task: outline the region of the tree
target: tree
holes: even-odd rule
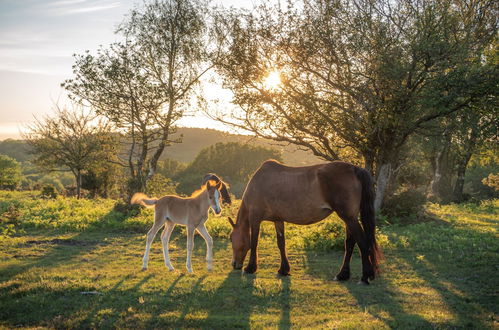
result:
[[[181,141],[169,139],[176,130],[175,122],[183,116],[185,110],[192,106],[194,89],[211,65],[206,60],[208,55],[206,33],[206,11],[201,2],[186,0],[173,0],[169,1],[150,1],[141,8],[134,9],[116,31],[124,36],[125,41],[113,44],[108,48],[101,48],[95,57],[88,54],[75,56],[74,78],[66,81],[63,85],[70,93],[74,99],[90,104],[97,112],[110,120],[123,134],[127,145],[125,159],[130,172],[131,192],[145,191],[147,181],[155,174],[158,161],[165,148],[172,143]]]
[[[415,1],[363,0],[349,1],[305,0],[294,7],[292,3],[285,9],[265,4],[254,14],[236,14],[220,20],[224,25],[220,38],[226,41],[225,53],[216,66],[225,86],[234,93],[233,102],[240,107],[233,112],[231,121],[218,115],[219,120],[250,131],[261,137],[295,144],[311,150],[316,155],[326,160],[336,160],[353,153],[363,158],[365,167],[375,175],[377,190],[375,206],[380,207],[393,170],[398,163],[400,154],[408,138],[426,123],[464,109],[475,100],[488,95],[496,95],[498,79],[497,66],[481,61],[483,52],[497,35],[496,11],[493,1],[478,1],[469,6],[466,1],[441,2],[437,1]],[[269,86],[266,78],[272,70],[280,73],[280,83]]]
[[[178,174],[174,179],[179,182],[177,189],[178,193],[189,194],[199,187],[202,177],[208,173],[215,173],[221,176],[223,180],[231,185],[231,190],[237,197],[241,197],[245,187],[251,176],[264,160],[271,159],[282,161],[281,154],[277,150],[233,142],[229,143],[218,143],[205,149],[201,150],[192,163],[188,165],[186,169]]]
[[[19,163],[14,159],[8,156],[0,154],[0,189],[8,189],[13,190],[18,186],[22,179],[21,167]]]
[[[81,198],[82,173],[96,162],[107,159],[116,152],[113,137],[106,122],[97,119],[94,115],[80,107],[75,106],[73,111],[57,108],[53,117],[47,117],[42,120],[36,119],[34,123],[28,127],[28,132],[23,135],[30,146],[35,157],[33,162],[47,171],[68,170],[72,172],[76,181],[77,197]]]

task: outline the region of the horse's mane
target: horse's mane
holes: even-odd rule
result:
[[[205,183],[197,190],[192,193],[190,197],[193,198],[197,197],[198,196],[206,190],[206,183]],[[216,182],[213,180],[209,180],[206,182],[210,182],[211,187],[216,185]]]

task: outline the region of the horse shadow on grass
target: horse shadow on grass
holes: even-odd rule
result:
[[[152,310],[150,319],[144,324],[144,328],[170,327],[177,328],[241,328],[246,329],[251,327],[251,315],[259,312],[255,309],[264,310],[271,308],[280,309],[279,329],[287,329],[291,328],[290,317],[290,302],[291,282],[288,277],[280,278],[275,281],[280,281],[281,289],[273,296],[257,295],[255,283],[257,276],[243,274],[239,271],[230,271],[221,284],[214,289],[210,287],[209,279],[206,275],[198,278],[188,292],[173,294],[175,285],[182,279],[178,277],[170,286],[164,294],[160,293],[155,294],[156,299],[151,302]],[[163,316],[180,312],[180,316]]]
[[[368,286],[358,285],[361,273],[361,263],[357,248],[352,257],[351,268],[351,280],[344,282],[336,282],[332,281],[341,264],[343,252],[319,253],[307,250],[305,263],[309,274],[331,281],[331,285],[340,285],[346,288],[357,302],[360,311],[366,311],[392,328],[416,328],[457,327],[490,328],[494,321],[494,315],[498,314],[496,300],[499,281],[496,275],[497,266],[492,263],[485,265],[479,261],[480,267],[473,267],[473,262],[465,264],[461,263],[461,258],[475,258],[481,260],[490,259],[492,254],[497,253],[497,246],[489,245],[496,239],[493,233],[474,231],[468,228],[459,229],[453,228],[451,234],[448,230],[452,225],[445,222],[439,222],[431,225],[436,235],[445,241],[445,246],[452,247],[449,254],[435,249],[418,247],[422,237],[408,235],[408,247],[393,247],[385,252],[387,267],[402,273],[396,274],[397,278],[390,278],[390,273],[382,270],[381,275]],[[452,319],[447,321],[433,322],[416,313],[417,308],[411,308],[411,302],[403,302],[410,294],[402,292],[401,287],[404,282],[403,276],[415,277],[423,280],[425,287],[437,293],[443,304],[451,313]],[[332,264],[324,259],[339,261],[332,267],[324,267]],[[424,304],[424,294],[412,293],[421,296],[419,304]],[[465,241],[461,237],[475,237]],[[425,236],[424,231],[417,234]],[[389,235],[391,240],[395,239],[393,235]],[[490,319],[484,321],[484,315]],[[480,247],[478,242],[483,242]]]

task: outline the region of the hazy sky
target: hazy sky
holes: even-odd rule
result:
[[[10,137],[19,138],[19,130],[27,122],[31,121],[34,114],[38,117],[51,113],[53,105],[58,99],[64,99],[64,94],[59,84],[71,76],[72,55],[87,50],[94,51],[101,45],[106,45],[118,39],[113,33],[117,25],[135,4],[143,1],[129,0],[0,0],[0,140]],[[224,6],[251,7],[254,0],[219,0]],[[208,121],[197,118],[184,120],[183,125],[196,126],[208,125]]]

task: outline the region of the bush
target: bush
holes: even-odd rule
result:
[[[387,198],[383,205],[381,219],[384,215],[390,218],[396,218],[402,220],[406,220],[415,219],[420,212],[423,211],[426,202],[426,198],[425,194],[420,191],[412,189],[408,189],[399,193],[397,193]]]
[[[43,197],[50,198],[56,198],[58,194],[58,193],[54,186],[49,184],[47,184],[43,186],[41,190],[41,194]]]

